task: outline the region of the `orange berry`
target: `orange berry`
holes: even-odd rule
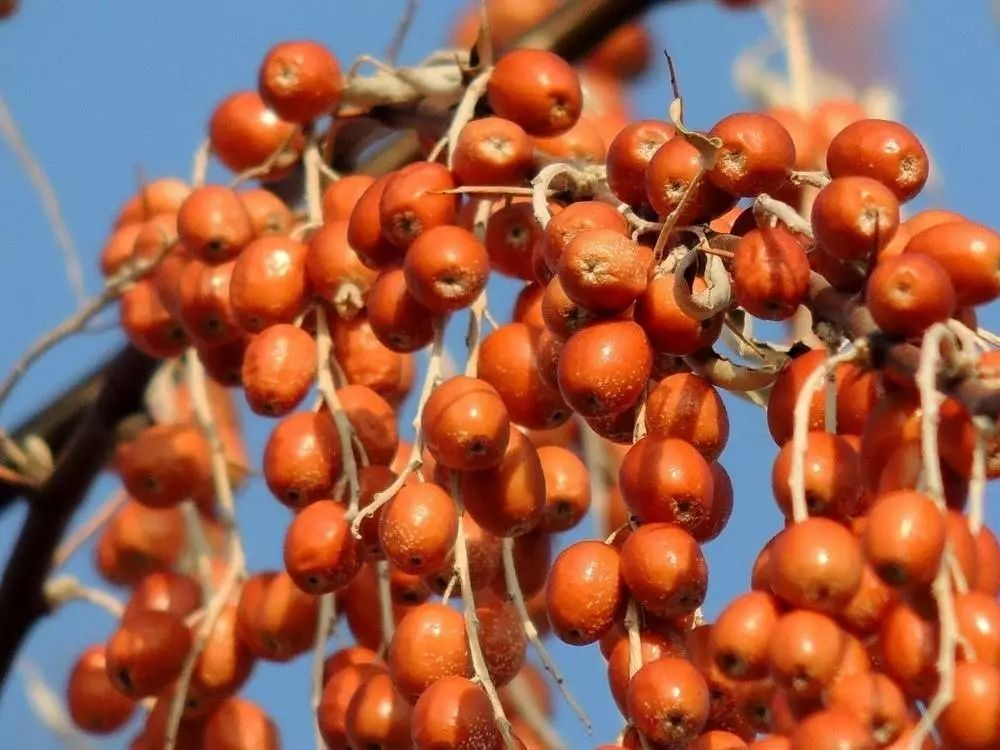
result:
[[[496,390],[483,380],[462,376],[456,376],[446,381],[431,392],[422,413],[422,428],[428,450],[437,462],[447,468],[462,470],[478,470],[498,465],[503,458],[510,438],[510,422],[503,402]]]
[[[311,41],[289,41],[277,44],[269,50],[260,67],[258,78],[258,87],[262,99],[281,118],[290,122],[306,124],[333,111],[339,103],[344,85],[338,60],[324,45]]]
[[[531,136],[554,136],[566,131],[578,120],[582,109],[582,92],[578,76],[568,63],[553,53],[539,50],[519,49],[503,55],[492,70],[487,90],[489,105],[495,114],[517,123]]]
[[[183,661],[191,644],[191,633],[179,617],[169,612],[150,610],[143,610],[132,615],[127,622],[123,621],[109,640],[105,649],[106,673],[112,684],[122,695],[135,699],[154,695],[174,680],[180,673]]]
[[[238,750],[249,747],[261,750],[280,750],[281,745],[279,729],[258,704],[242,698],[233,697],[228,700],[212,714],[205,725],[203,737],[204,746],[219,750]]]
[[[312,387],[316,376],[316,345],[313,337],[300,328],[290,324],[275,324],[266,328],[249,341],[243,357],[241,379],[247,401],[255,413],[270,416],[281,416],[287,414],[297,407]]]
[[[687,660],[671,657],[666,657],[645,664],[632,678],[627,688],[627,702],[628,714],[638,730],[655,742],[686,746],[700,733],[706,722],[709,714],[709,690],[700,672]]]
[[[260,573],[250,576],[244,585],[238,603],[236,625],[239,638],[258,657],[269,661],[286,662],[311,648],[315,640],[315,628],[318,605],[317,598],[301,590],[285,572]]]
[[[464,618],[460,612],[441,603],[425,603],[414,608],[402,618],[397,627],[388,648],[388,664],[393,683],[402,696],[412,703],[433,684],[442,678],[450,676],[468,677],[472,674]]]
[[[328,413],[295,412],[279,421],[272,431],[265,448],[263,463],[264,476],[268,487],[278,500],[290,507],[301,507],[322,498],[330,496],[341,469],[340,443],[333,420]]]
[[[768,115],[755,113],[737,113],[725,117],[714,126],[708,135],[721,139],[722,143],[708,177],[716,186],[734,195],[749,196],[775,191],[786,181],[788,173],[794,166],[796,157],[795,146],[787,130],[776,120]]]
[[[363,560],[363,549],[353,535],[343,507],[332,500],[320,500],[301,509],[288,527],[284,543],[284,562],[287,572],[297,586],[307,593],[317,596],[338,590],[348,583],[360,570]]]
[[[408,248],[403,266],[407,289],[419,303],[436,313],[447,313],[469,306],[485,288],[489,274],[489,257],[485,248],[472,232],[455,226],[435,226],[424,231]]]
[[[494,721],[491,704],[482,687],[461,676],[449,676],[438,680],[423,693],[414,706],[412,717],[412,737],[415,750],[432,750],[446,747],[452,750],[477,750],[499,746],[500,736]]]
[[[92,734],[108,734],[116,731],[126,724],[136,708],[136,702],[121,693],[109,678],[106,667],[105,646],[98,643],[85,649],[75,663],[70,673],[66,689],[67,707],[74,724],[81,729]]]
[[[839,612],[848,604],[860,586],[863,564],[863,556],[860,543],[848,529],[835,521],[819,517],[808,519],[788,527],[775,539],[771,554],[771,587],[775,594],[793,606],[831,613]]]
[[[239,196],[233,189],[219,185],[207,185],[194,189],[180,206],[177,216],[177,231],[180,240],[190,252],[206,263],[221,263],[235,258],[254,237],[255,233],[250,214]]]
[[[922,189],[928,178],[929,168],[928,156],[921,143],[910,130],[898,122],[874,119],[862,119],[847,125],[830,141],[826,157],[827,169],[833,178],[850,175],[866,176],[877,180],[893,191],[900,202],[910,200]]]
[[[596,541],[580,541],[572,544],[563,550],[554,561],[548,578],[546,590],[546,606],[554,634],[565,642],[574,645],[584,645],[595,642],[610,629],[625,606],[625,589],[620,573],[620,557],[618,551],[609,545]]]
[[[558,379],[560,390],[567,403],[579,414],[586,417],[620,414],[636,403],[646,386],[652,366],[652,353],[643,329],[631,321],[610,321],[598,323],[578,331],[568,339],[562,349],[558,364]]]
[[[454,543],[457,530],[457,515],[454,502],[447,492],[432,482],[405,485],[382,511],[379,522],[379,545],[390,563],[404,571],[421,574],[439,569],[443,566]]]
[[[699,528],[711,512],[714,496],[714,481],[708,463],[692,445],[681,439],[646,436],[632,446],[625,455],[619,474],[619,485],[625,502],[635,515],[646,523],[662,522],[676,524],[690,533]]]
[[[283,120],[265,104],[257,92],[240,90],[220,102],[212,113],[209,124],[209,135],[211,150],[228,169],[238,173],[263,164],[277,153],[274,165],[262,178],[269,181],[279,179],[289,173],[294,163],[298,161],[304,148],[305,140],[301,130],[294,124]]]
[[[911,337],[920,335],[934,323],[947,321],[956,309],[955,292],[949,276],[939,263],[928,256],[915,253],[904,254],[879,260],[869,278],[866,289],[866,300],[873,318],[877,325],[888,333]]]

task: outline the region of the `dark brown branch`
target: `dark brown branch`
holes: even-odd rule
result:
[[[120,421],[141,407],[146,385],[156,366],[156,361],[130,347],[126,347],[104,368],[100,393],[69,439],[48,481],[32,499],[27,516],[0,583],[0,688],[5,681],[14,658],[29,630],[48,610],[43,593],[44,583],[48,575],[53,554],[71,518],[88,493],[92,479],[102,468],[113,443],[116,428]]]
[[[835,290],[820,276],[813,274],[811,282],[809,306],[817,318],[833,323],[842,329],[852,339],[867,338],[873,346],[873,358],[875,365],[912,381],[919,367],[920,349],[912,344],[888,337],[879,330],[867,307],[852,297]],[[944,373],[938,375],[937,386],[939,390],[960,400],[973,415],[980,415],[996,421],[1000,415],[1000,389],[988,385],[973,377],[950,378]]]

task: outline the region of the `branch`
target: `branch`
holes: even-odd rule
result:
[[[92,478],[103,468],[107,453],[114,441],[115,429],[121,419],[141,408],[145,387],[156,366],[156,362],[132,347],[126,347],[106,368],[99,396],[73,434],[57,462],[53,473],[34,498],[0,584],[0,688],[4,684],[14,658],[30,628],[49,611],[43,590],[54,552],[73,514],[87,495]]]

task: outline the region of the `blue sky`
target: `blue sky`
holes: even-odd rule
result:
[[[267,2],[263,0],[104,0],[97,2],[25,0],[22,13],[0,26],[0,90],[58,192],[69,225],[82,251],[90,292],[98,291],[97,255],[119,204],[133,189],[137,166],[150,176],[185,175],[214,103],[231,90],[254,86],[258,62],[272,43],[289,38],[315,38],[329,44],[343,61],[385,49],[403,0]],[[877,80],[892,85],[902,98],[902,117],[931,148],[939,179],[934,191],[914,202],[914,207],[943,206],[995,227],[1000,225],[994,180],[1000,168],[1000,152],[986,140],[1000,132],[1000,29],[986,0],[947,3],[894,1],[896,14],[878,48],[888,72]],[[0,275],[0,369],[6,369],[39,333],[62,320],[74,307],[58,250],[36,197],[8,150],[0,145],[0,249],[8,270]],[[689,126],[707,128],[723,115],[746,107],[731,85],[732,56],[768,33],[760,14],[723,12],[712,2],[689,2],[658,9],[648,20],[659,45],[670,47],[681,77]],[[712,573],[707,615],[748,585],[749,567],[760,546],[781,523],[769,491],[770,462],[776,453],[761,415],[730,398],[733,435],[723,459],[736,485],[736,509],[726,533],[706,547]],[[73,659],[86,644],[105,639],[112,625],[103,612],[74,603],[35,630],[24,653],[60,692]],[[590,742],[562,704],[555,720],[572,748],[613,739],[621,723],[606,686],[603,661],[596,647],[579,650],[556,646],[553,651],[596,725]],[[84,334],[44,359],[0,413],[0,424],[8,426],[120,343],[117,333]],[[260,664],[246,693],[264,704],[280,724],[287,749],[312,746],[308,701],[308,658],[281,667]],[[239,517],[255,568],[280,565],[281,533],[288,516],[259,482],[252,482],[239,502]],[[39,749],[59,746],[28,710],[16,678],[0,701],[0,736]],[[456,0],[425,0],[403,53],[406,63],[441,45],[461,3]],[[664,116],[668,99],[666,74],[658,65],[632,91],[637,116]],[[19,509],[0,516],[0,552],[6,557],[24,513]],[[497,316],[509,313],[512,286],[500,285],[491,297]],[[251,419],[247,430],[254,455],[260,455],[267,428]],[[92,582],[89,546],[76,557],[69,570]],[[87,508],[94,509],[114,486],[106,476],[95,488]],[[1000,315],[995,305],[981,314],[982,323],[997,331]],[[1000,519],[994,487],[988,517],[995,529]],[[93,747],[124,748],[128,734]]]

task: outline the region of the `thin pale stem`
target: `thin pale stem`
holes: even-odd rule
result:
[[[638,606],[634,599],[630,597],[627,606],[624,623],[627,630],[629,647],[628,671],[630,680],[642,666],[642,656],[640,635]],[[641,747],[645,750],[650,750],[650,746],[646,737],[636,728],[636,733],[639,738]]]
[[[925,332],[922,342],[916,380],[920,395],[922,417],[921,421],[922,483],[926,488],[926,492],[944,509],[945,505],[944,496],[944,485],[940,462],[938,443],[939,410],[942,396],[937,390],[936,383],[942,340],[951,335],[946,326],[940,324],[936,324]]]
[[[385,54],[386,62],[390,65],[395,65],[413,23],[420,0],[406,0],[404,10]]]
[[[211,599],[213,588],[213,581],[212,556],[199,513],[194,503],[189,500],[181,503],[181,510],[185,524],[186,538],[193,560],[198,580],[202,590],[202,601],[206,602]]]
[[[353,445],[354,430],[347,416],[334,383],[330,362],[332,346],[329,328],[325,309],[321,304],[315,306],[316,320],[316,347],[318,388],[332,416],[338,435],[344,468],[348,480],[349,494],[349,506],[348,513],[352,518],[358,511],[360,500],[360,483],[358,475],[358,464]]]
[[[123,604],[112,594],[82,584],[79,580],[72,576],[66,575],[51,579],[45,584],[45,595],[48,602],[53,609],[70,601],[85,601],[103,609],[116,619],[121,619],[124,609]]]
[[[763,193],[756,197],[753,206],[754,216],[769,216],[773,225],[775,221],[779,221],[787,226],[792,232],[800,234],[813,241],[814,235],[810,222],[803,218],[792,206]]]
[[[52,568],[61,567],[84,543],[114,517],[115,513],[125,504],[128,496],[123,490],[119,490],[106,500],[81,526],[68,536],[64,540],[57,548],[53,558]]]
[[[553,725],[540,709],[538,704],[532,695],[529,686],[521,674],[515,676],[506,687],[505,694],[528,726],[536,733],[548,750],[565,750],[566,745]]]
[[[22,661],[19,665],[25,684],[25,690],[29,705],[40,721],[44,725],[60,740],[61,746],[73,750],[90,750],[92,746],[82,733],[76,728],[59,695],[45,681],[39,669],[32,662]]]
[[[809,421],[812,402],[814,396],[833,373],[838,364],[852,360],[857,356],[860,342],[858,344],[828,358],[806,378],[798,395],[794,409],[794,425],[792,441],[792,462],[788,480],[790,489],[794,522],[798,523],[808,519],[808,510],[805,489],[805,458],[809,428]]]
[[[81,307],[87,302],[84,276],[79,251],[64,218],[58,197],[46,173],[28,146],[10,109],[2,97],[0,97],[0,133],[17,159],[39,197],[58,245],[63,256],[67,274],[71,288]]]
[[[144,276],[156,267],[170,249],[168,248],[155,258],[130,262],[106,282],[104,290],[97,296],[82,305],[79,310],[55,327],[38,338],[15,364],[11,371],[0,385],[0,406],[4,403],[13,389],[31,366],[43,355],[64,339],[83,330],[92,319],[116,299],[135,281]]]
[[[311,677],[311,703],[315,732],[316,750],[326,750],[327,745],[319,729],[317,717],[324,686],[323,681],[323,676],[326,657],[326,645],[331,633],[334,616],[334,593],[328,593],[319,597]]]
[[[521,586],[517,574],[513,553],[514,539],[504,536],[501,540],[502,561],[507,591],[517,610],[525,634],[539,658],[544,668],[550,675],[567,702],[589,734],[592,730],[592,724],[585,711],[573,695],[550,654],[544,645],[527,609]]]
[[[453,480],[452,493],[457,507],[458,525],[454,549],[455,565],[458,574],[469,648],[474,674],[486,693],[493,710],[495,721],[500,731],[507,750],[515,750],[516,746],[510,725],[489,672],[479,640],[480,624],[476,610],[469,566],[467,543],[464,518],[465,514],[457,478]]]
[[[395,624],[391,593],[389,564],[387,560],[378,560],[376,564],[377,583],[383,647],[387,648],[393,637]]]
[[[804,0],[784,0],[784,33],[793,106],[800,114],[805,115],[811,110],[813,89],[811,56],[804,16]]]
[[[397,494],[411,474],[419,469],[422,464],[423,438],[420,426],[424,406],[440,376],[444,346],[444,335],[447,319],[442,319],[435,322],[435,336],[432,344],[416,414],[413,421],[414,437],[406,466],[393,483],[385,489],[374,494],[371,502],[352,515],[352,532],[356,538],[361,538],[360,527],[365,518],[375,514]]]
[[[975,440],[969,488],[969,499],[968,522],[972,534],[978,534],[983,526],[985,509],[986,468],[985,453],[985,437],[984,432],[987,427],[981,418],[973,418],[973,425],[975,436]]]

